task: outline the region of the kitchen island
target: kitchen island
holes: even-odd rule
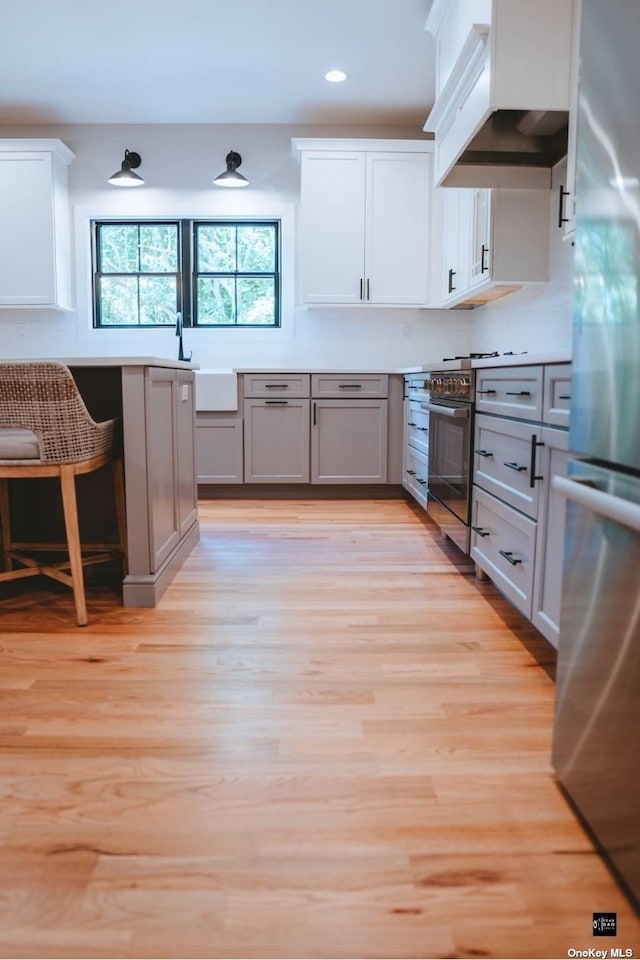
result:
[[[199,539],[195,458],[194,364],[155,357],[55,357],[69,367],[92,418],[99,421],[117,417],[121,421],[127,522],[127,560],[123,586],[123,604],[129,607],[154,607]],[[77,479],[81,532],[83,539],[117,542],[108,471],[103,471]],[[64,538],[57,509],[56,490],[42,494],[42,480],[37,489],[26,487],[31,481],[19,481],[12,490],[12,512],[27,541],[37,528],[39,540],[47,527],[52,541]]]

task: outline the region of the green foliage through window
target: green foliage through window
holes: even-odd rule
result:
[[[179,221],[97,222],[93,224],[94,325],[101,328],[175,325],[177,311],[182,312],[185,325],[219,327],[278,327],[280,323],[279,223],[275,221]]]

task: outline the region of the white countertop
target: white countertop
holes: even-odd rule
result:
[[[448,371],[460,371],[469,369],[514,366],[536,365],[571,362],[572,358],[572,350],[567,348],[543,352],[529,353],[522,353],[474,360],[460,359],[445,361],[441,358],[417,367],[405,368],[399,372],[406,374]]]
[[[341,368],[336,366],[326,367],[315,367],[311,366],[293,367],[286,366],[261,368],[256,366],[241,368],[232,368],[234,373],[240,374],[251,373],[274,375],[295,374],[334,374],[338,375],[349,374],[365,375],[370,374],[375,375],[396,373],[400,374],[405,373],[404,369],[385,367],[370,368],[358,366],[349,366]]]
[[[10,358],[3,362],[42,362],[53,361],[60,362],[70,367],[124,367],[135,366],[156,367],[176,369],[191,369],[195,370],[199,368],[198,364],[166,358],[133,356],[116,356],[112,357],[104,356],[95,356],[93,357],[41,357],[37,358],[27,357],[20,358],[16,357]]]

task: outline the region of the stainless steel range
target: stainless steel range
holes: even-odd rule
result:
[[[474,371],[469,369],[459,372],[432,372],[424,382],[430,398],[420,405],[430,413],[430,430],[428,484],[428,513],[444,533],[466,553],[470,551],[471,484],[474,396]]]

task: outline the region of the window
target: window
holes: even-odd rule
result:
[[[280,238],[278,221],[200,221],[177,220],[131,222],[93,221],[94,326],[99,328],[156,326],[175,325],[177,312],[181,312],[186,326],[227,328],[280,327]]]

